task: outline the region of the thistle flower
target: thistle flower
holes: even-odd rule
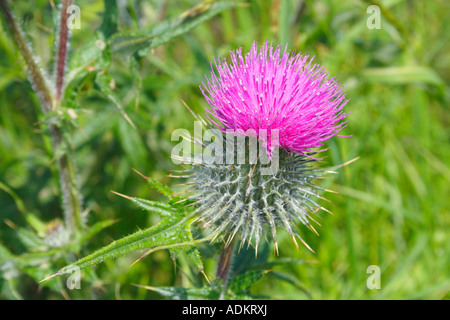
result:
[[[317,159],[312,156],[325,141],[334,136],[345,126],[343,108],[347,101],[339,83],[325,73],[323,67],[313,63],[307,56],[293,55],[285,48],[283,53],[280,47],[274,48],[266,41],[259,51],[255,42],[248,53],[242,54],[242,48],[230,53],[231,64],[227,64],[226,60],[215,62],[218,76],[212,67],[211,76],[200,88],[209,105],[206,115],[210,122],[221,129],[224,138],[230,138],[230,128],[239,135],[256,136],[272,161],[278,161],[278,170],[269,175],[263,174],[264,166],[261,161],[251,162],[249,151],[244,151],[245,162],[193,163],[192,168],[186,171],[192,185],[192,199],[196,200],[198,219],[204,228],[228,244],[238,235],[241,240],[241,247],[245,242],[257,246],[261,239],[271,237],[277,251],[277,229],[281,227],[287,230],[296,244],[296,238],[303,242],[296,224],[300,223],[315,231],[310,221],[316,221],[311,217],[320,209],[327,210],[319,205],[314,198],[319,197],[318,190],[325,190],[313,183],[323,173],[315,164]],[[231,153],[239,150],[236,140],[224,139],[224,159]],[[210,144],[206,143],[203,147],[208,148]],[[261,135],[261,128],[266,133]],[[274,134],[279,139],[272,139]]]
[[[257,133],[261,129],[267,129],[268,136],[259,137],[265,141],[269,156],[273,147],[271,143],[271,133],[278,129],[279,135],[279,146],[291,151],[305,155],[313,149],[322,146],[324,141],[336,135],[344,127],[345,122],[338,123],[347,115],[341,112],[346,102],[344,93],[334,78],[328,79],[323,67],[316,64],[312,65],[312,60],[308,56],[296,55],[291,55],[286,46],[283,53],[279,46],[274,49],[271,44],[265,41],[258,53],[257,44],[253,44],[249,52],[243,56],[242,48],[230,53],[231,61],[230,65],[224,60],[215,63],[219,77],[212,68],[211,77],[201,89],[210,107],[207,111],[207,117],[214,123],[223,129],[243,130],[254,129]],[[221,124],[216,123],[211,116],[219,120]]]

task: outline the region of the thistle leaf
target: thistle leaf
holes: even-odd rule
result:
[[[117,1],[115,0],[104,0],[104,7],[105,9],[102,23],[98,31],[107,39],[117,32],[118,28],[118,12]]]
[[[154,179],[150,177],[148,177],[144,175],[138,171],[134,169],[133,170],[146,180],[149,185],[154,189],[166,197],[171,203],[176,204],[176,202],[180,201],[183,199],[175,193],[175,192],[165,185]],[[180,205],[175,205],[178,206]]]
[[[112,86],[113,80],[109,74],[105,72],[97,73],[95,80],[95,83],[98,87],[100,92],[102,92],[108,100],[110,100],[113,104],[118,110],[127,122],[136,130],[136,127],[125,111],[122,103],[119,98],[113,90]]]
[[[198,251],[195,245],[200,242],[208,240],[208,238],[203,238],[198,240],[194,240],[191,230],[191,225],[194,219],[190,212],[179,203],[163,203],[137,198],[127,196],[113,192],[131,201],[138,207],[150,213],[156,213],[161,217],[161,221],[157,224],[144,230],[140,230],[132,234],[119,239],[70,265],[58,271],[56,275],[68,273],[73,267],[77,267],[81,270],[95,265],[103,261],[120,257],[132,252],[146,249],[148,251],[136,262],[154,251],[164,249],[169,249],[174,257],[182,250],[185,252],[189,260],[198,271],[203,270],[203,265]],[[165,194],[171,200],[178,200],[173,191],[169,188],[152,179],[145,177],[153,187]]]
[[[218,299],[219,295],[219,291],[217,287],[212,287],[212,286],[201,288],[194,288],[190,289],[175,287],[156,287],[136,285],[138,287],[139,287],[156,292],[165,297],[169,298],[173,300],[214,300]]]
[[[242,292],[249,288],[252,285],[264,277],[268,272],[267,270],[259,270],[255,271],[249,271],[243,274],[237,276],[230,280],[229,287],[233,292],[238,293]]]
[[[177,17],[161,22],[142,32],[127,32],[117,33],[111,37],[110,45],[111,51],[121,53],[130,56],[136,53],[140,56],[145,56],[150,50],[168,42],[174,38],[182,35],[190,31],[198,25],[225,10],[241,5],[243,5],[237,2],[219,2],[203,1],[194,7],[186,11]]]

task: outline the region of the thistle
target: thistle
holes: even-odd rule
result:
[[[206,115],[211,127],[216,126],[222,133],[216,136],[215,158],[223,161],[194,161],[192,168],[186,171],[192,185],[192,196],[197,206],[198,220],[204,228],[216,238],[222,239],[227,246],[234,238],[239,237],[243,246],[253,244],[256,248],[261,239],[273,238],[277,251],[277,228],[284,228],[296,243],[296,237],[305,244],[297,227],[300,223],[315,231],[311,224],[318,209],[328,211],[317,203],[315,198],[321,198],[318,193],[322,188],[313,183],[323,172],[316,164],[319,159],[314,156],[327,139],[337,135],[345,125],[343,108],[347,101],[340,85],[334,78],[329,78],[323,67],[312,63],[312,58],[289,52],[266,42],[260,48],[254,43],[249,52],[243,54],[242,48],[230,53],[231,61],[229,65],[225,59],[214,62],[218,76],[211,65],[211,75],[200,88],[209,105]],[[263,173],[267,166],[263,159],[265,155],[271,162],[277,162],[276,169],[271,174]],[[255,157],[250,150],[257,144],[264,152]],[[210,149],[213,142],[203,143],[204,150]],[[244,147],[238,145],[239,137],[245,139]],[[221,144],[222,156],[217,150]],[[235,161],[240,157],[242,161]]]

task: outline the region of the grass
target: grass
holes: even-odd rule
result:
[[[320,202],[334,213],[320,213],[319,237],[305,228],[304,237],[316,253],[301,247],[297,250],[286,233],[280,240],[280,258],[291,257],[306,259],[308,263],[281,267],[251,288],[254,294],[270,293],[273,298],[304,299],[448,299],[450,286],[450,198],[450,114],[449,109],[450,53],[450,7],[446,1],[382,1],[381,29],[368,30],[366,8],[373,3],[360,1],[255,1],[244,6],[227,11],[200,25],[187,34],[159,47],[139,61],[138,72],[143,79],[140,88],[124,60],[114,59],[111,75],[115,83],[115,90],[137,130],[133,129],[104,97],[96,93],[89,79],[80,84],[76,100],[77,125],[70,131],[89,224],[108,219],[118,219],[117,223],[97,235],[82,248],[84,255],[155,221],[110,192],[111,190],[138,197],[157,199],[158,195],[150,192],[147,185],[130,168],[134,168],[167,184],[177,184],[168,177],[170,171],[178,168],[170,162],[170,153],[174,143],[170,141],[171,132],[179,127],[193,131],[193,119],[182,103],[181,98],[196,112],[203,113],[206,104],[198,88],[214,57],[227,55],[228,51],[241,46],[248,49],[253,42],[269,40],[312,56],[342,83],[350,100],[346,107],[349,123],[343,134],[352,138],[334,138],[328,144],[326,165],[338,165],[359,156],[357,161],[338,170],[338,174],[322,183],[327,188],[339,192],[328,196],[331,203]],[[19,240],[17,230],[30,227],[34,217],[46,222],[62,217],[58,195],[58,185],[51,168],[52,158],[38,112],[38,101],[27,80],[16,51],[3,26],[0,35],[0,243],[18,256],[27,250]],[[31,275],[14,275],[16,291],[0,290],[0,298],[48,298],[159,299],[158,295],[130,284],[149,286],[188,285],[185,269],[175,271],[166,251],[153,254],[129,269],[134,256],[104,263],[85,275],[92,289],[61,293],[46,287],[40,289]],[[53,16],[55,12],[49,1],[39,0],[32,7],[28,1],[14,1],[14,10],[42,62],[51,65]],[[155,1],[130,1],[136,10],[121,12],[119,28],[126,30],[139,23],[143,28],[165,17],[172,17],[195,5],[195,1],[180,1],[174,6]],[[79,49],[101,22],[103,1],[79,1],[82,19],[81,29],[73,31],[70,54]],[[379,265],[381,272],[381,289],[369,290],[366,285],[370,265]],[[215,265],[213,259],[206,259],[206,273],[213,276]]]

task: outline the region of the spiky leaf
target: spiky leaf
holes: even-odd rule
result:
[[[218,300],[220,292],[220,287],[216,287],[212,286],[200,288],[193,288],[191,289],[175,287],[157,287],[143,286],[139,286],[139,287],[156,292],[165,297],[169,298],[173,300]]]
[[[267,273],[267,271],[263,270],[260,270],[256,271],[249,271],[243,274],[239,275],[234,278],[230,280],[229,287],[229,289],[233,291],[234,292],[238,293],[242,292],[246,290],[252,285],[264,277]]]
[[[198,25],[223,11],[241,5],[237,2],[219,2],[203,1],[194,7],[186,11],[177,17],[159,23],[154,25],[148,29],[141,32],[128,32],[118,33],[112,36],[110,44],[112,51],[122,53],[129,56],[137,52],[140,57],[146,55],[150,50],[168,42],[174,38],[182,35],[188,32]]]
[[[148,250],[141,258],[152,252],[162,249],[170,249],[175,255],[181,250],[185,251],[190,261],[196,269],[202,270],[203,266],[199,253],[195,245],[208,239],[194,240],[191,230],[191,226],[193,219],[191,213],[184,205],[179,202],[179,197],[169,188],[150,178],[143,176],[149,183],[153,187],[164,195],[169,199],[169,203],[156,202],[144,199],[126,196],[116,193],[130,200],[138,207],[150,213],[156,213],[161,217],[161,221],[157,225],[141,230],[117,240],[68,266],[58,271],[56,275],[68,273],[73,267],[77,267],[81,270],[95,265],[103,261],[120,257],[132,252],[142,250]]]

